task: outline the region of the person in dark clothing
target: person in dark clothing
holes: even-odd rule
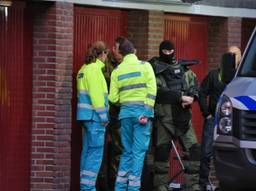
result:
[[[99,175],[97,181],[97,191],[113,191],[115,183],[119,162],[120,157],[123,148],[121,143],[120,136],[120,123],[118,119],[118,115],[120,110],[120,107],[116,105],[110,103],[109,108],[109,122],[108,127],[106,133],[106,142],[104,150],[104,158]],[[107,83],[109,89],[110,83],[110,77],[112,72],[118,65],[122,60],[122,55],[118,51],[119,45],[125,41],[125,37],[120,36],[115,39],[114,46],[111,52],[109,52],[107,60],[106,65],[103,72]]]
[[[114,190],[114,187],[117,174],[121,153],[122,155],[123,147],[121,142],[120,131],[120,122],[118,118],[118,117],[120,110],[120,106],[116,105],[110,103],[109,113],[110,115],[110,120],[108,132],[111,140],[109,144],[108,157],[108,162],[107,166],[108,166],[107,172],[108,170],[107,176],[108,174],[108,183],[109,189],[110,191]],[[118,51],[120,44],[121,44],[127,39],[124,37],[120,36],[115,39],[115,44],[112,50],[112,59],[110,59],[111,64],[113,67],[110,73],[111,74],[114,68],[116,68],[121,62],[123,58],[119,51]]]
[[[226,85],[221,78],[221,68],[210,71],[208,74],[203,80],[200,87],[199,94],[199,103],[202,114],[204,118],[204,124],[202,138],[201,148],[200,167],[200,173],[199,182],[201,191],[213,190],[212,189],[209,181],[210,163],[213,151],[213,147],[214,123],[214,117],[218,100]],[[241,53],[238,47],[233,46],[228,49],[228,52],[232,53],[236,55],[236,68],[240,61],[241,57]]]
[[[199,182],[201,191],[206,191],[207,189],[210,190],[208,185],[210,185],[208,178],[210,170],[210,164],[212,153],[213,136],[214,130],[214,118],[215,110],[218,99],[225,87],[225,84],[221,81],[220,76],[220,69],[216,69],[209,72],[209,73],[204,79],[200,87],[199,96],[199,103],[202,114],[204,118],[204,123],[202,139],[201,147],[200,170],[200,175]],[[207,98],[209,95],[209,103],[207,102]]]
[[[174,140],[179,138],[185,134],[190,129],[191,115],[191,105],[194,100],[194,94],[192,95],[188,93],[191,88],[194,84],[188,83],[187,79],[189,79],[189,74],[181,64],[176,60],[175,55],[174,45],[170,40],[165,40],[160,43],[159,50],[159,57],[154,57],[149,61],[153,68],[156,77],[157,87],[156,103],[154,108],[155,114],[153,125],[153,135],[152,146],[154,147],[153,158],[153,191],[169,191],[169,182],[170,178],[168,173],[169,171],[170,157],[170,150],[172,146],[171,142]]]

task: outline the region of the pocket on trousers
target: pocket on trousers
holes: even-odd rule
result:
[[[98,128],[94,128],[90,130],[89,135],[90,133],[89,138],[89,146],[92,147],[100,147],[104,146],[105,130],[105,128],[96,127]]]
[[[149,127],[145,127],[145,129],[143,129],[142,134],[142,140],[141,138],[142,144],[142,150],[148,150],[149,145],[150,141],[150,137],[151,133],[150,126]]]
[[[148,150],[150,139],[150,135],[146,135],[145,138],[145,140],[143,144],[142,150]]]

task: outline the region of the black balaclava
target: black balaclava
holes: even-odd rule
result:
[[[174,45],[171,41],[167,40],[165,40],[161,42],[159,48],[159,55],[160,60],[166,63],[171,64],[173,63],[174,53],[173,53],[169,55],[164,54],[162,51],[163,49],[170,50],[174,50]]]

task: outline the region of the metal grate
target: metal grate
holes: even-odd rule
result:
[[[31,126],[32,122],[31,118],[32,102],[32,27],[29,22],[30,20],[26,15],[25,9],[23,3],[7,8],[0,9],[0,154],[0,191],[17,190],[29,190],[30,164],[30,142]]]
[[[256,141],[256,111],[249,111],[239,110],[235,108],[233,110],[233,136],[239,139],[243,140],[252,141]]]
[[[241,111],[241,125],[242,137],[240,138],[250,141],[256,141],[256,111]]]

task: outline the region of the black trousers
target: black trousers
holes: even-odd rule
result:
[[[209,183],[209,176],[211,159],[213,155],[213,145],[214,127],[214,118],[212,117],[213,118],[205,119],[204,123],[204,127],[203,131],[201,149],[200,166],[200,170],[199,175],[200,173],[199,182],[200,186],[202,190],[206,190],[206,185],[210,184]]]

